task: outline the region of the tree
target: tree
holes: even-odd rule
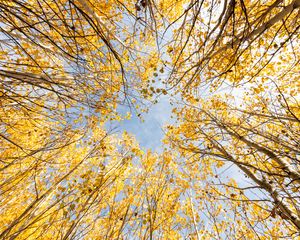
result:
[[[299,86],[298,82],[299,62],[299,1],[274,1],[266,3],[262,1],[224,1],[223,3],[215,1],[203,1],[183,14],[186,18],[178,31],[187,33],[174,45],[173,68],[169,79],[171,86],[180,85],[177,91],[182,93],[183,101],[178,100],[178,107],[174,110],[179,123],[177,127],[170,126],[168,137],[171,146],[179,150],[189,163],[197,165],[194,161],[217,167],[207,172],[217,178],[211,186],[217,199],[240,202],[239,207],[245,218],[250,219],[247,224],[257,237],[261,235],[292,237],[299,236],[299,176]],[[248,186],[240,186],[235,182],[226,182],[221,173],[232,163],[250,180]],[[249,218],[249,212],[244,210],[241,202],[248,201],[249,205],[256,208],[256,213]],[[276,218],[281,218],[285,224],[274,230],[267,221],[272,221]],[[260,232],[261,223],[269,232]],[[201,17],[206,9],[209,17]],[[232,194],[228,189],[241,190]]]
[[[103,127],[107,119],[120,119],[121,117],[116,111],[118,104],[127,101],[130,105],[134,96],[129,92],[128,71],[133,75],[137,70],[132,61],[139,56],[132,49],[135,35],[127,32],[122,19],[127,14],[120,11],[123,5],[120,1],[113,4],[97,1],[93,3],[86,1],[0,1],[1,27],[1,65],[0,69],[1,89],[0,101],[1,109],[1,238],[8,239],[20,238],[45,239],[52,239],[53,236],[66,239],[73,238],[80,238],[90,230],[92,221],[108,207],[107,202],[113,204],[115,196],[119,193],[126,166],[133,156],[129,154],[139,155],[137,146],[130,152],[132,145],[126,147],[117,143],[117,137]],[[110,190],[115,191],[115,195],[110,195]],[[135,7],[132,3],[127,11]],[[97,214],[91,215],[92,208]],[[137,80],[135,87],[139,85]]]
[[[0,0],[0,125],[1,158],[0,163],[0,239],[249,239],[298,238],[300,226],[299,191],[300,178],[299,161],[300,132],[299,81],[299,0],[250,1],[242,0],[199,0],[191,1],[139,0],[135,2],[116,0],[107,1],[91,0],[30,0]],[[167,126],[163,149],[159,153],[141,148],[133,136],[125,132],[121,134],[108,127],[111,121],[119,121],[127,117],[119,112],[118,107],[125,104],[138,116],[158,101],[160,95],[166,95],[174,106],[173,113],[178,121]]]

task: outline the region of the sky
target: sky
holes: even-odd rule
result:
[[[172,107],[169,102],[168,95],[161,95],[161,96],[157,104],[152,105],[149,109],[149,112],[142,114],[143,122],[133,111],[131,112],[132,116],[131,119],[122,121],[117,123],[117,130],[120,132],[126,131],[131,134],[135,136],[140,145],[141,149],[150,149],[154,151],[161,152],[162,148],[162,144],[161,142],[164,136],[163,127],[168,124],[172,123],[171,113]],[[118,109],[120,113],[125,113],[130,111],[128,107],[122,106]]]

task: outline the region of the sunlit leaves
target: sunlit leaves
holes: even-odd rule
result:
[[[234,238],[257,239],[297,238],[300,226],[299,205],[299,118],[299,1],[209,1],[158,1],[139,0],[135,2],[108,0],[47,1],[43,0],[17,1],[1,0],[0,5],[1,24],[0,31],[0,143],[1,147],[0,176],[0,238],[7,239],[212,239]],[[157,150],[143,149],[130,133],[120,131],[111,127],[134,115],[142,119],[152,105],[159,102],[160,97],[168,98],[174,107],[172,114],[177,120],[168,124],[162,147]],[[121,106],[129,106],[127,114],[119,110]]]

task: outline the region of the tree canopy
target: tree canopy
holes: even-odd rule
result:
[[[300,239],[300,38],[300,0],[177,0],[138,0],[133,2],[117,0],[0,0],[0,239],[248,239]],[[167,98],[172,108],[172,119],[163,127],[164,139],[155,151],[141,146],[132,133],[113,128],[111,122],[118,126],[124,121],[132,121],[131,114],[142,120],[162,97]],[[120,106],[129,110],[127,114],[121,111]]]

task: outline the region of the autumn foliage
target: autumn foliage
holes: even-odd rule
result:
[[[299,239],[300,225],[300,40],[300,0],[194,0],[190,1],[150,0],[125,1],[121,0],[0,0],[0,239]],[[134,115],[142,120],[161,97],[167,97],[172,107],[172,121],[163,126],[164,138],[158,151],[142,148],[132,133],[109,127],[120,123]],[[127,115],[120,111],[120,107],[129,109]]]

